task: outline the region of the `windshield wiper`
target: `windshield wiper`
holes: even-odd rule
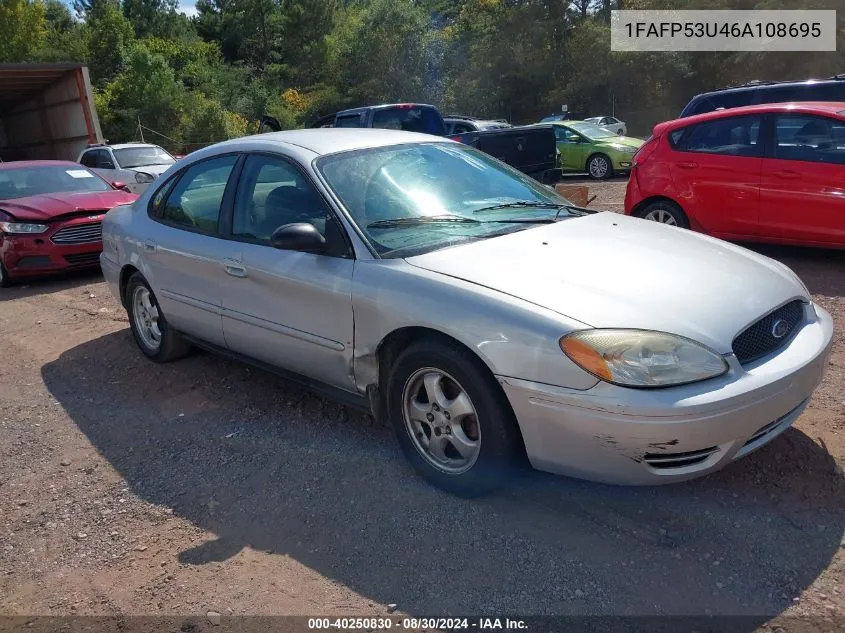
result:
[[[477,213],[501,209],[512,208],[544,208],[557,209],[568,208],[569,205],[558,203],[539,201],[520,200],[522,201],[514,201],[493,205],[483,207],[473,210],[473,213]]]
[[[473,211],[475,213],[490,211],[509,208],[526,208],[553,209],[557,210],[553,221],[558,221],[561,211],[565,210],[572,215],[579,215],[594,214],[598,210],[579,207],[571,204],[536,201],[512,201],[514,202],[503,203],[480,208]]]
[[[481,221],[466,217],[454,215],[443,215],[439,216],[422,216],[399,218],[389,219],[376,221],[368,224],[366,228],[396,228],[408,226],[413,226],[432,223],[454,224],[481,224]]]

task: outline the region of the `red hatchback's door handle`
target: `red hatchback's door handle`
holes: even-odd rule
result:
[[[677,166],[684,169],[693,169],[698,167],[698,163],[689,161],[687,162],[681,162],[677,163]]]
[[[797,172],[792,170],[781,170],[774,172],[774,175],[780,178],[787,179],[797,179],[802,176]]]

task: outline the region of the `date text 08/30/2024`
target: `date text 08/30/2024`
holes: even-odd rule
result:
[[[368,630],[372,631],[394,629],[405,630],[524,630],[528,628],[526,622],[520,619],[502,618],[417,618],[360,617],[356,618],[308,618],[308,628],[312,630],[337,630],[341,631]]]

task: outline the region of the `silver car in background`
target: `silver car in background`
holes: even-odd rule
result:
[[[389,130],[315,129],[266,134],[229,141],[197,151],[164,173],[134,204],[109,211],[103,223],[102,269],[112,289],[127,309],[133,335],[143,353],[157,362],[173,360],[197,345],[255,363],[389,418],[408,460],[432,483],[462,495],[480,494],[499,485],[522,454],[538,469],[616,484],[657,484],[685,480],[717,470],[774,439],[797,419],[822,377],[832,340],[832,322],[792,271],[773,260],[719,240],[614,213],[585,213],[540,184],[473,148],[436,137]]]

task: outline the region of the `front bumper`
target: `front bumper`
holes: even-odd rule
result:
[[[0,235],[0,257],[10,277],[17,279],[78,269],[93,268],[99,266],[99,254],[103,248],[100,240],[78,244],[54,244],[50,237],[60,229],[74,225],[69,223],[52,228],[44,234],[26,235]]]
[[[584,392],[505,377],[498,377],[516,415],[529,459],[535,468],[580,478],[616,484],[639,485],[670,483],[694,478],[717,470],[771,441],[793,423],[805,408],[827,365],[833,330],[832,318],[817,305],[814,312],[808,307],[808,321],[787,346],[772,355],[742,369],[734,356],[729,357],[730,370],[726,375],[705,382],[673,388],[652,390],[630,389],[602,383]]]

